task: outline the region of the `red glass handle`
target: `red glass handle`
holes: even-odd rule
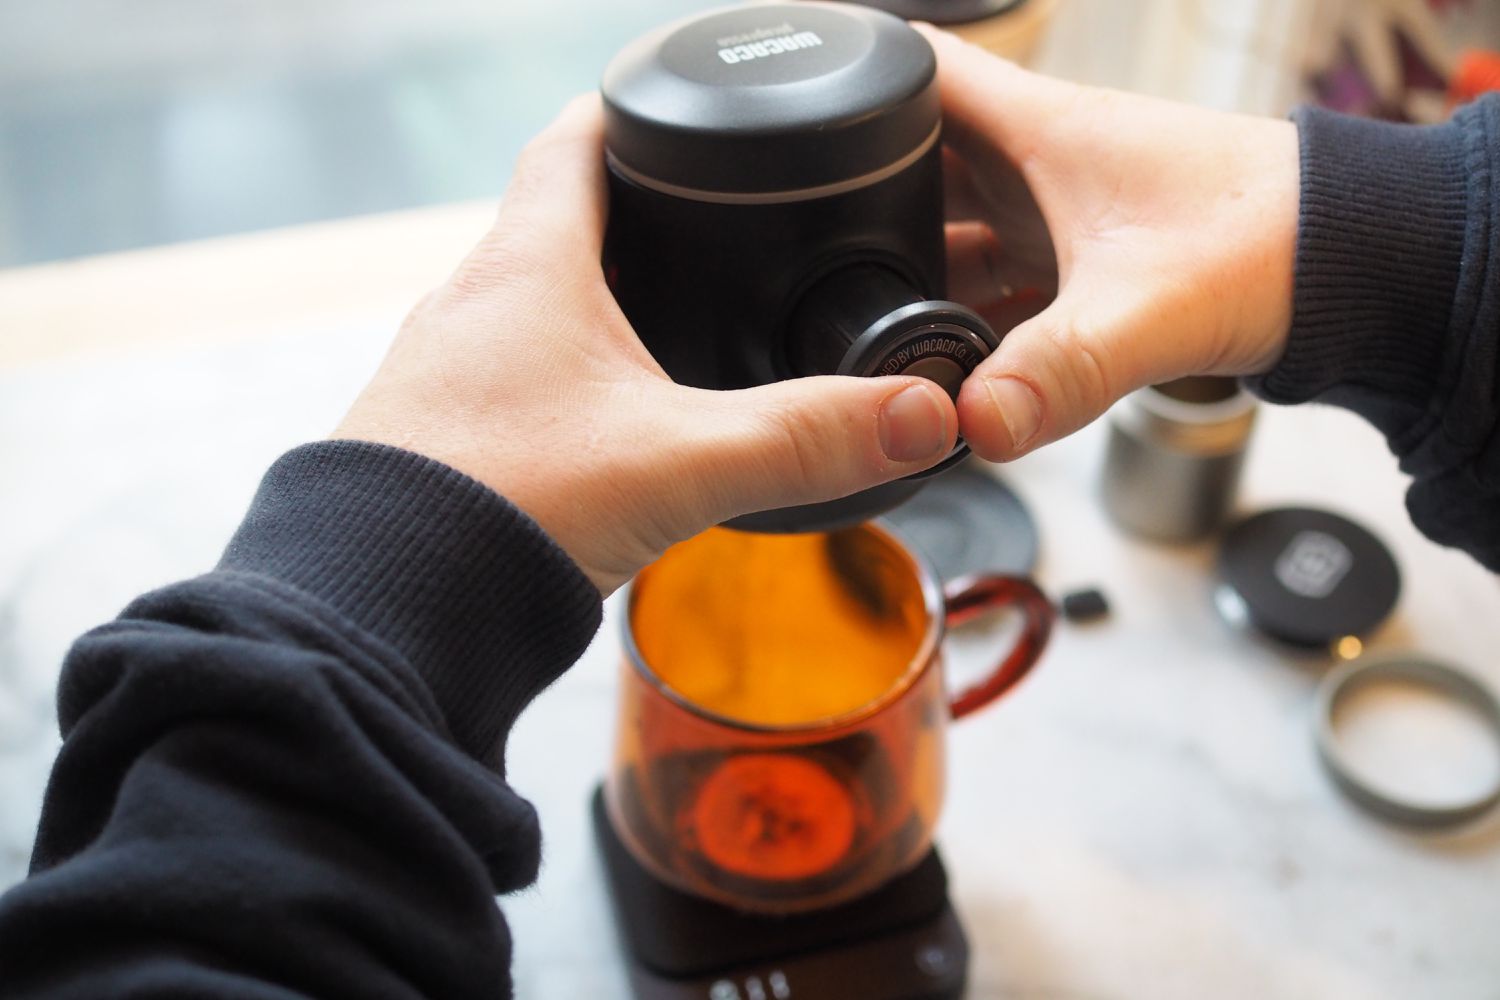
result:
[[[946,622],[949,627],[957,626],[1001,607],[1016,606],[1024,617],[1024,630],[1017,642],[988,676],[958,693],[950,702],[951,715],[956,720],[990,703],[1018,683],[1034,667],[1049,638],[1055,617],[1054,607],[1044,593],[1030,580],[1022,577],[981,574],[955,580],[945,587]]]

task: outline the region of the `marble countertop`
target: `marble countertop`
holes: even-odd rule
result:
[[[1500,819],[1446,835],[1413,835],[1372,820],[1342,800],[1319,767],[1311,739],[1312,694],[1327,661],[1292,655],[1235,633],[1216,618],[1209,600],[1213,545],[1154,546],[1123,537],[1109,526],[1095,497],[1104,436],[1099,425],[1002,471],[1039,519],[1043,543],[1038,579],[1053,592],[1098,584],[1114,603],[1107,622],[1061,628],[1039,671],[1003,703],[952,727],[949,800],[939,833],[973,951],[971,998],[1317,998],[1321,1000],[1500,998]],[[201,571],[214,561],[264,468],[282,449],[326,432],[376,363],[400,315],[391,312],[339,327],[284,328],[252,340],[161,345],[123,359],[56,360],[0,373],[0,830],[0,885],[21,877],[48,764],[57,746],[51,700],[58,662],[70,639],[149,587]],[[587,797],[608,759],[617,666],[617,609],[611,605],[605,627],[583,660],[524,714],[509,747],[511,781],[538,805],[547,841],[539,884],[502,903],[516,929],[516,978],[520,997],[623,999],[626,986],[586,819]],[[1378,436],[1350,415],[1327,409],[1262,410],[1240,499],[1247,509],[1291,501],[1339,509],[1376,529],[1398,553],[1406,584],[1396,615],[1369,643],[1373,649],[1415,648],[1462,663],[1500,684],[1500,586],[1463,555],[1428,544],[1405,520],[1402,480]],[[978,663],[995,640],[981,631],[950,636],[956,674]]]

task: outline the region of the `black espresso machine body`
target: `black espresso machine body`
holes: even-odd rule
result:
[[[955,397],[963,379],[999,342],[980,316],[943,298],[946,284],[940,122],[934,56],[927,41],[903,22],[878,11],[843,4],[798,3],[731,7],[668,26],[631,44],[610,65],[604,79],[610,208],[604,258],[606,277],[623,311],[657,361],[676,382],[703,388],[737,389],[805,375],[913,374],[932,379]],[[962,460],[962,444],[935,470],[830,503],[754,514],[732,523],[755,531],[822,530],[868,519],[915,493],[924,477]]]

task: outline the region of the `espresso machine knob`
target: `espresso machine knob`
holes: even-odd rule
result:
[[[999,338],[980,316],[958,303],[925,298],[912,282],[890,268],[877,264],[861,264],[840,268],[814,284],[800,300],[789,321],[786,338],[788,367],[795,375],[916,376],[936,382],[955,402],[963,382],[998,345]],[[943,462],[911,478],[926,478],[960,462],[967,452],[961,441]]]

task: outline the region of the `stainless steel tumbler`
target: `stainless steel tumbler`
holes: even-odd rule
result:
[[[1162,541],[1188,541],[1202,538],[1222,526],[1234,499],[1256,411],[1256,400],[1231,377],[1195,376],[1141,389],[1118,402],[1107,414],[1110,428],[1102,484],[1103,502],[1118,526],[1134,534]]]

